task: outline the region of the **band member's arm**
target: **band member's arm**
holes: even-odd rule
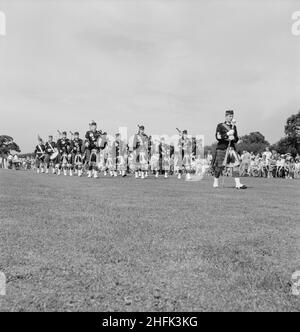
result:
[[[175,152],[175,148],[174,145],[171,145],[170,148],[170,157],[172,157],[173,156]]]
[[[225,128],[222,124],[218,124],[217,128],[216,129],[216,134],[215,136],[218,141],[227,140],[228,140],[228,137],[227,132]]]
[[[89,147],[90,143],[90,137],[89,132],[86,132],[85,138],[84,145],[85,148]]]
[[[80,153],[84,153],[85,148],[84,141],[85,140],[80,139],[79,142],[79,151]]]
[[[233,142],[236,143],[240,140],[239,139],[236,126],[234,126],[234,138]]]
[[[138,147],[138,142],[137,135],[134,136],[133,145],[133,150],[136,150]]]
[[[57,142],[57,148],[60,152],[62,149],[61,142],[59,139]]]
[[[76,141],[72,140],[70,142],[70,150],[72,153],[75,149],[75,142]]]
[[[71,146],[71,142],[67,139],[65,144],[66,152],[69,153],[70,151]]]

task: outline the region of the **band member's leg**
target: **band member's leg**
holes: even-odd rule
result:
[[[47,175],[49,173],[50,163],[50,156],[48,153],[45,157],[45,161],[46,173]]]
[[[61,155],[59,154],[53,161],[54,169],[53,174],[61,175],[60,174],[60,165]]]
[[[170,162],[169,157],[162,155],[162,169],[164,172],[164,177],[167,178],[170,170]]]
[[[90,178],[92,177],[92,171],[91,156],[91,151],[90,149],[86,149],[86,163],[88,172],[87,176]]]
[[[36,160],[36,165],[37,173],[44,173],[44,157],[40,158],[37,157]]]
[[[139,178],[140,174],[139,161],[140,157],[139,154],[139,150],[135,150],[134,153],[133,157],[134,161],[135,177],[136,179]]]
[[[90,150],[89,163],[88,176],[90,179],[93,175],[94,178],[96,178],[98,177],[97,168],[97,158],[96,151],[92,150],[91,152]]]
[[[83,168],[83,163],[82,156],[81,154],[77,154],[75,155],[74,153],[74,157],[72,162],[74,173],[75,171],[75,175],[76,173],[78,177],[81,177],[83,172],[82,170]]]
[[[35,165],[37,173],[40,173],[40,168],[41,162],[39,158],[37,156],[35,163]]]
[[[148,177],[148,157],[147,152],[143,151],[141,155],[140,156],[140,164],[141,174],[141,178],[143,179],[147,177]]]
[[[184,165],[186,172],[186,180],[190,180],[191,176],[191,156],[189,155],[185,155],[184,158]]]
[[[114,177],[117,177],[118,168],[120,167],[118,167],[119,165],[118,166],[119,161],[119,157],[118,155],[114,158],[113,159],[113,173]]]
[[[70,176],[74,175],[73,174],[74,171],[74,174],[77,174],[78,171],[76,166],[75,165],[75,155],[72,151],[70,159]]]

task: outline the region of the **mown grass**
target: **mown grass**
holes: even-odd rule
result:
[[[233,190],[231,179],[225,179],[225,189],[214,190],[210,179],[188,183],[174,178],[137,180],[130,178],[102,178],[97,180],[39,175],[29,172],[0,170],[0,270],[7,275],[7,295],[0,298],[0,311],[223,311],[298,311],[300,307],[300,298],[290,294],[292,272],[300,270],[299,181],[293,180],[247,178],[248,191]]]

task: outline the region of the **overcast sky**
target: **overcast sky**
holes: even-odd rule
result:
[[[56,134],[56,130],[78,130],[84,135],[90,120],[96,120],[101,128],[111,133],[116,133],[119,126],[129,126],[129,133],[135,133],[138,124],[145,124],[147,133],[173,135],[176,128],[188,129],[191,134],[205,134],[206,143],[212,143],[216,125],[223,120],[225,108],[235,109],[240,135],[260,130],[272,144],[283,135],[283,124],[287,117],[300,109],[300,37],[291,35],[292,13],[300,8],[299,1],[287,0],[234,1],[190,0],[165,1],[133,0],[114,1],[78,0],[69,1],[33,0],[0,0],[0,11],[5,12],[7,21],[7,35],[0,38],[0,134],[11,134],[24,152],[32,151],[36,141],[36,135]]]

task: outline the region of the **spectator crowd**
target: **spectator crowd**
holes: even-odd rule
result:
[[[241,161],[240,172],[241,176],[263,177],[268,178],[278,178],[295,179],[300,177],[300,156],[298,153],[294,158],[290,153],[284,154],[280,154],[273,150],[272,152],[268,147],[263,153],[254,154],[253,152],[244,151],[241,155]]]

